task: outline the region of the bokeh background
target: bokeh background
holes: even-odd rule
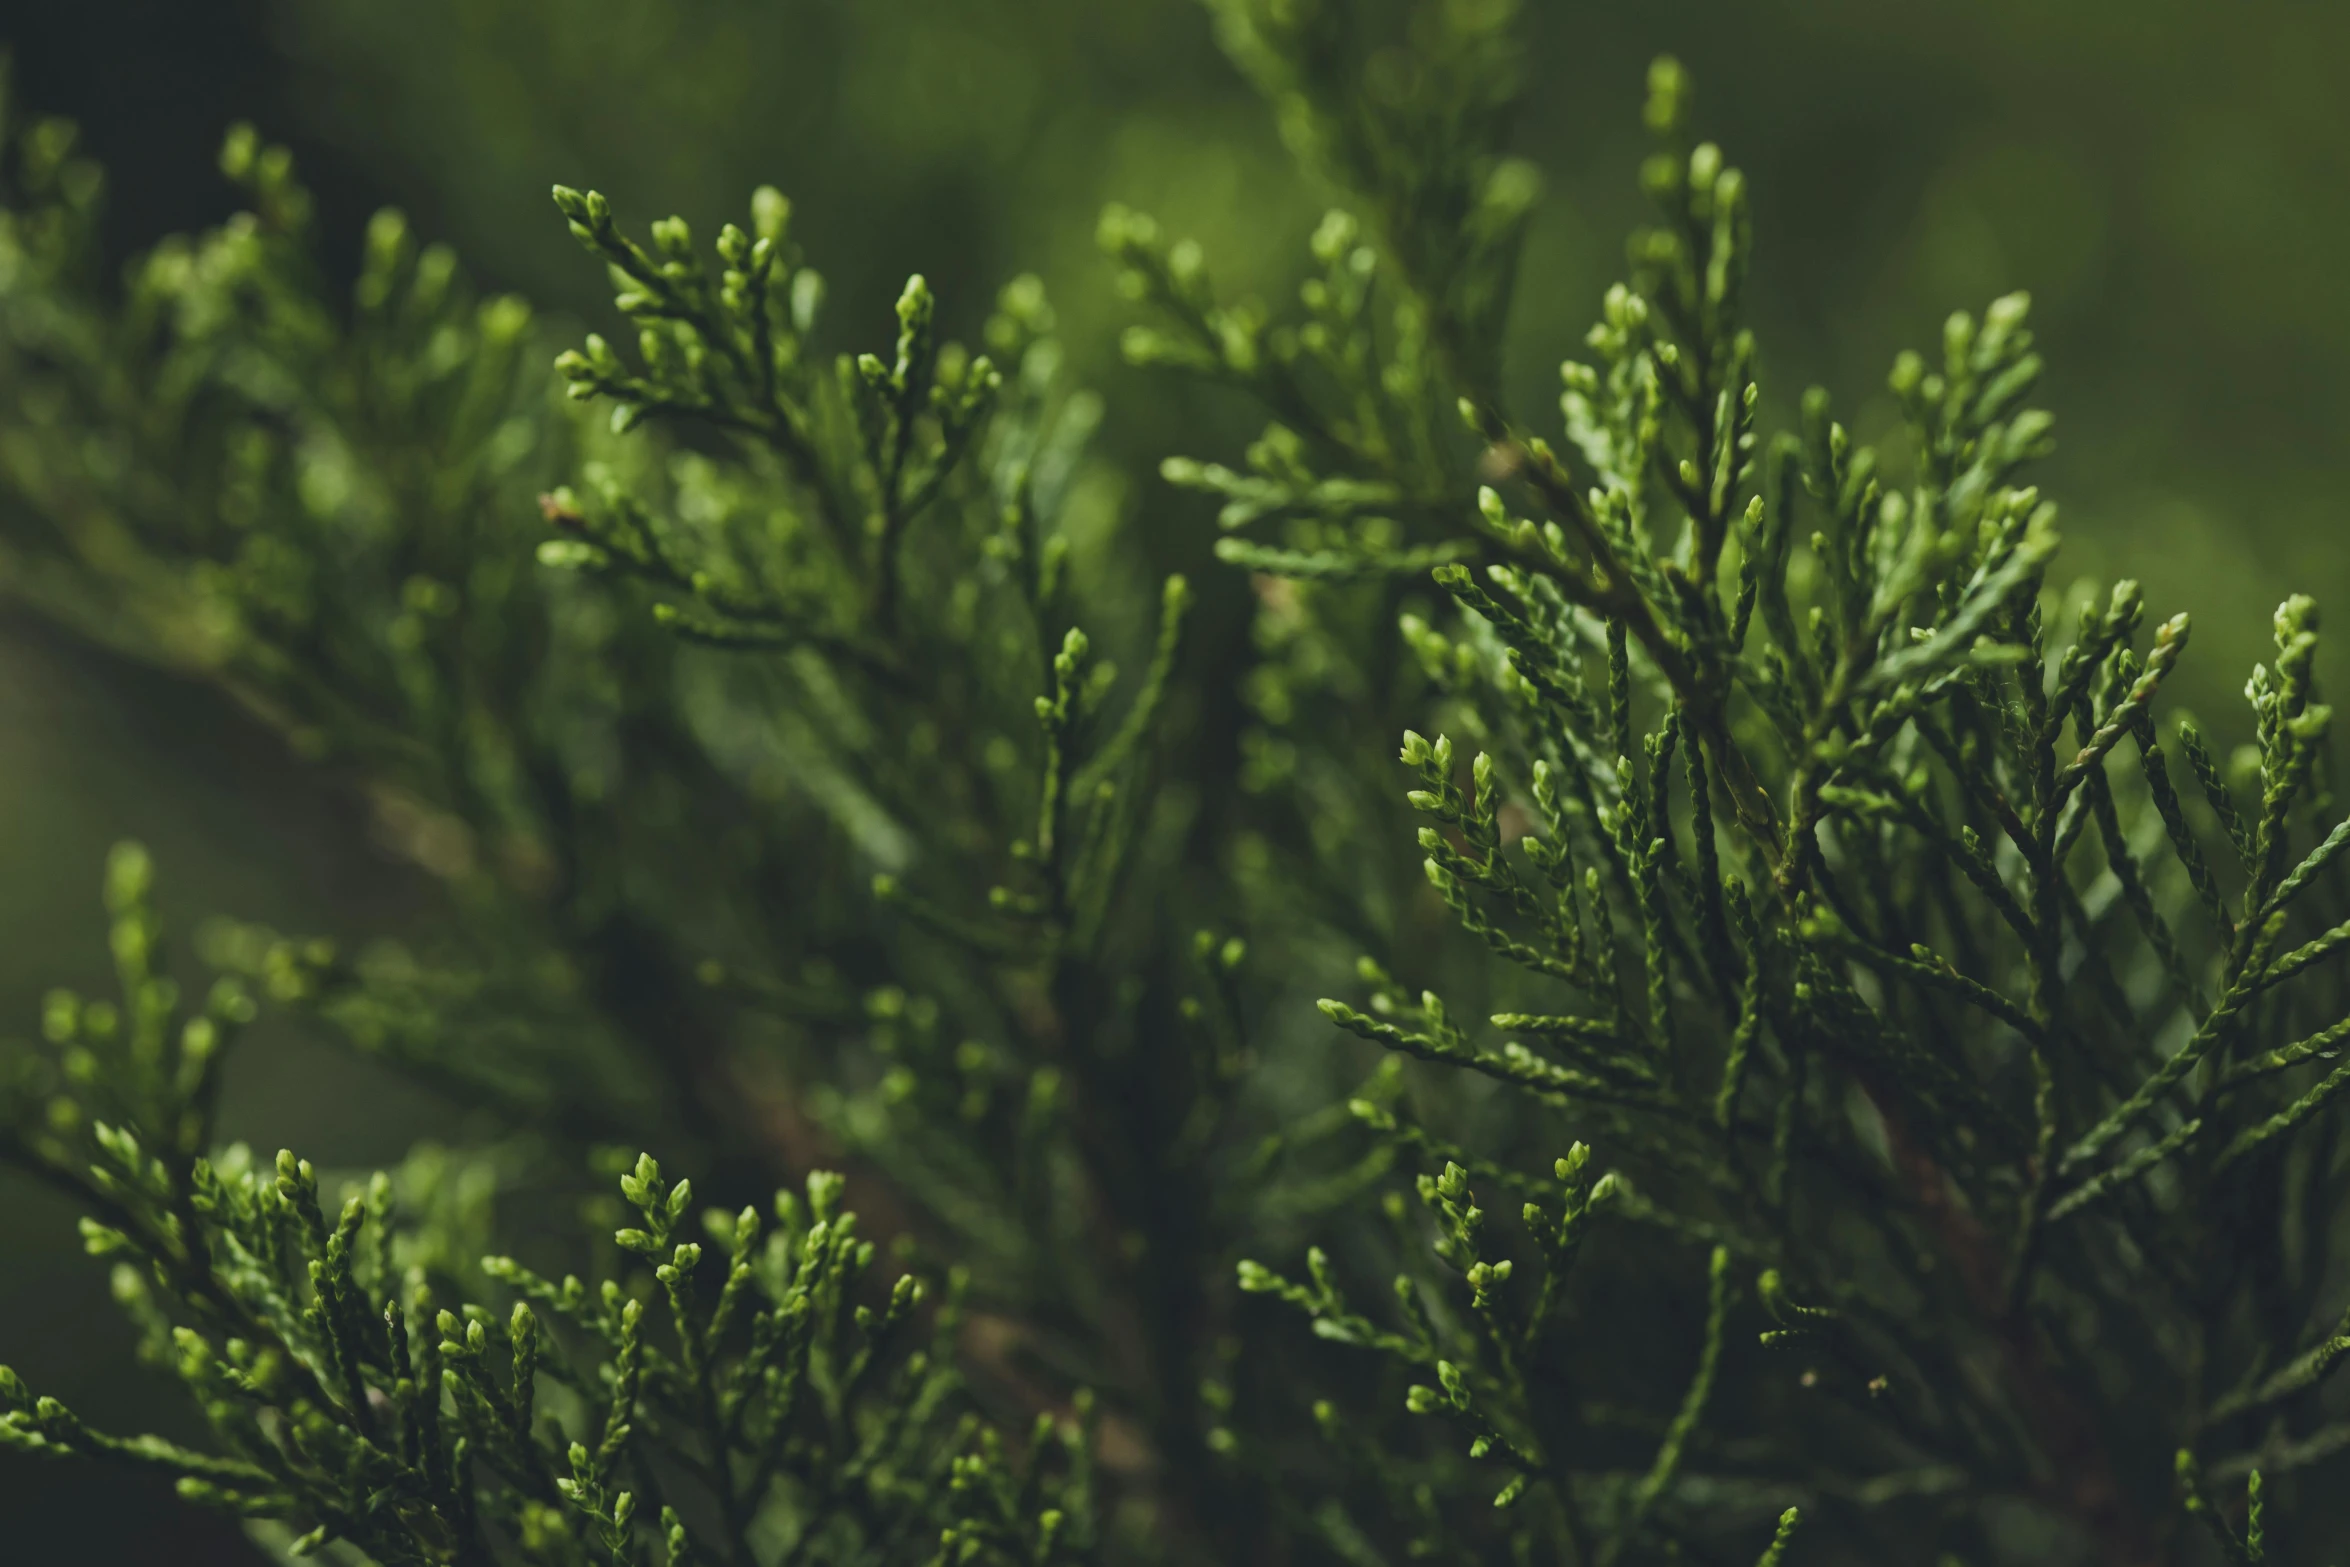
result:
[[[1528,95],[1517,141],[1550,182],[1524,270],[1509,369],[1523,409],[1544,406],[1637,216],[1638,102],[1646,59],[1669,49],[1697,73],[1701,123],[1753,177],[1765,376],[1782,394],[1819,380],[1867,427],[1893,351],[1936,342],[1943,313],[2020,286],[2034,293],[2063,447],[2046,480],[2066,508],[2066,572],[2139,576],[2155,611],[2195,614],[2189,697],[2223,732],[2276,600],[2293,587],[2341,604],[2350,568],[2339,525],[2350,427],[2350,100],[2335,79],[2350,50],[2350,8],[2285,0],[1652,0],[1635,7],[1529,0]],[[1099,207],[1116,198],[1200,239],[1227,284],[1277,297],[1329,192],[1298,175],[1188,0],[0,0],[21,102],[75,118],[111,174],[111,259],[229,210],[212,153],[239,117],[292,144],[320,198],[332,265],[348,265],[367,213],[390,202],[460,249],[476,277],[557,310],[592,310],[600,288],[546,203],[551,180],[601,187],[634,222],[675,210],[708,232],[764,180],[788,190],[841,318],[880,336],[902,276],[924,270],[967,328],[1003,279],[1029,269],[1047,279],[1083,372],[1111,396],[1106,438],[1135,474],[1136,503],[1178,556],[1202,519],[1148,477],[1167,450],[1228,450],[1238,412],[1115,363],[1121,308],[1091,241]],[[168,916],[228,912],[293,929],[372,933],[431,918],[430,894],[368,842],[364,813],[209,693],[102,656],[0,606],[0,1034],[31,1028],[48,985],[102,981],[98,866],[110,840],[135,834],[159,853]],[[150,1398],[62,1208],[13,1182],[0,1184],[0,1353],[98,1420],[148,1419]],[[0,1461],[0,1528],[28,1562],[252,1561],[236,1533],[113,1476]],[[432,1127],[428,1103],[322,1047],[280,1035],[240,1063],[229,1128],[269,1148],[291,1135],[342,1164],[387,1159]]]

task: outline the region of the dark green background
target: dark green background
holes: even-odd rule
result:
[[[1676,0],[1633,6],[1532,5],[1520,146],[1551,182],[1527,260],[1509,369],[1525,409],[1545,405],[1636,214],[1637,102],[1647,57],[1670,49],[1697,72],[1701,122],[1753,176],[1766,376],[1780,395],[1823,380],[1865,429],[1893,351],[1936,342],[1943,313],[2018,286],[2034,291],[2064,448],[2047,479],[2067,509],[2065,572],[2138,575],[2155,610],[2196,615],[2189,695],[2220,726],[2288,586],[2334,600],[2350,565],[2337,541],[2350,356],[2350,102],[2336,78],[2350,51],[2350,7],[2265,0],[2221,6],[2173,0]],[[996,283],[1025,268],[1045,275],[1085,370],[1113,399],[1108,438],[1142,476],[1165,450],[1227,450],[1235,411],[1118,368],[1111,350],[1120,309],[1090,239],[1101,203],[1120,198],[1199,238],[1228,283],[1278,296],[1327,193],[1298,176],[1186,0],[4,0],[22,99],[76,118],[112,174],[114,254],[226,212],[212,149],[238,116],[293,144],[319,193],[331,262],[343,265],[367,211],[390,200],[460,248],[479,277],[559,309],[592,309],[599,278],[575,256],[545,201],[550,180],[603,187],[634,221],[676,209],[708,230],[764,179],[790,191],[838,312],[879,334],[902,275],[920,268],[944,291],[950,322],[974,323]],[[367,843],[363,815],[337,780],[309,775],[209,693],[92,655],[15,612],[0,616],[0,1035],[27,1027],[48,984],[101,981],[97,867],[109,840],[135,833],[160,853],[169,915],[227,911],[292,928],[363,932],[430,918],[430,900]],[[70,1214],[10,1183],[0,1187],[0,1355],[102,1422],[143,1420],[157,1387],[126,1368],[99,1274],[74,1256]],[[0,1533],[30,1561],[243,1561],[236,1534],[112,1476],[0,1463]],[[351,1164],[391,1157],[431,1120],[426,1102],[299,1037],[270,1037],[241,1063],[230,1130]],[[1200,516],[1139,478],[1136,495],[1153,529],[1197,530]]]

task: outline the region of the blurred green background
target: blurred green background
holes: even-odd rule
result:
[[[1544,407],[1637,214],[1638,98],[1646,59],[1669,49],[1697,73],[1701,122],[1753,176],[1765,376],[1780,397],[1820,380],[1865,430],[1894,350],[1936,342],[1943,313],[2021,286],[2035,294],[2063,447],[2046,480],[2066,506],[2069,572],[2140,576],[2158,614],[2185,607],[2199,623],[2188,694],[2225,729],[2246,667],[2265,651],[2267,612],[2290,586],[2339,602],[2350,570],[2336,523],[2350,362],[2350,100],[2332,80],[2350,51],[2350,8],[2264,0],[2218,6],[2174,0],[1673,0],[1595,7],[1529,3],[1528,88],[1518,146],[1550,179],[1524,271],[1509,369],[1522,410]],[[842,320],[878,340],[903,274],[922,269],[942,291],[949,323],[974,327],[998,283],[1024,269],[1044,275],[1085,374],[1111,395],[1107,440],[1137,475],[1137,500],[1167,556],[1197,558],[1203,519],[1147,477],[1165,451],[1228,451],[1241,411],[1116,365],[1120,307],[1090,238],[1102,203],[1121,199],[1200,239],[1227,285],[1279,296],[1328,193],[1299,177],[1190,0],[6,0],[0,21],[28,105],[77,118],[112,177],[112,258],[229,210],[212,151],[237,117],[293,144],[319,194],[332,265],[348,265],[367,212],[390,201],[460,249],[479,278],[557,309],[589,310],[601,290],[546,205],[551,180],[602,187],[633,221],[677,210],[708,230],[765,180],[791,193]],[[206,692],[96,655],[12,610],[0,615],[0,1017],[29,1029],[43,988],[102,980],[97,870],[108,841],[137,834],[160,855],[169,915],[229,912],[294,929],[365,933],[431,917],[428,895],[369,844],[358,804]],[[145,1410],[145,1394],[63,1209],[9,1184],[0,1213],[0,1353],[100,1421]],[[230,1129],[270,1147],[292,1135],[339,1163],[386,1159],[432,1125],[439,1107],[324,1049],[278,1036],[240,1064]],[[248,1561],[235,1533],[110,1476],[0,1464],[0,1516],[35,1521],[61,1562]]]

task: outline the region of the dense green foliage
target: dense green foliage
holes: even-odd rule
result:
[[[359,953],[224,922],[196,943],[216,982],[195,1008],[165,971],[140,850],[108,868],[118,999],[52,998],[39,1047],[9,1052],[7,1158],[76,1196],[149,1358],[187,1384],[211,1445],[103,1435],[7,1373],[0,1443],[159,1468],[285,1548],[392,1562],[1709,1561],[2320,1561],[2349,1428],[2325,1376],[2350,1345],[2337,1249],[2348,904],[2310,602],[2286,602],[2236,757],[2156,701],[2188,643],[2183,615],[2147,632],[2140,592],[2054,588],[2055,511],[2026,473],[2051,443],[2024,299],[2001,298],[1892,370],[1906,429],[1880,459],[1817,392],[1773,402],[1741,306],[1752,246],[1744,179],[1690,129],[1689,84],[1668,60],[1649,79],[1648,227],[1564,380],[1557,440],[1506,405],[1500,370],[1535,171],[1506,152],[1519,48],[1508,3],[1214,3],[1217,34],[1300,156],[1351,198],[1317,227],[1293,311],[1220,293],[1201,247],[1115,208],[1099,236],[1137,310],[1126,357],[1236,393],[1270,422],[1233,462],[1168,457],[1162,478],[1216,503],[1218,586],[1148,572],[1036,281],[1009,283],[967,349],[916,276],[878,353],[830,348],[822,279],[772,189],[705,246],[676,218],[636,239],[602,195],[557,188],[561,221],[610,280],[631,341],[591,334],[537,372],[554,335],[380,215],[351,301],[327,298],[291,160],[240,131],[222,157],[250,210],[143,259],[118,292],[90,274],[100,178],[54,121],[10,127],[0,261],[0,542],[11,590],[89,635],[225,685],[314,761],[362,782],[393,841],[448,888],[435,942]],[[332,1198],[311,1164],[218,1145],[214,1110],[231,1039],[264,1002],[432,1084],[469,1115],[461,1141]],[[636,1146],[691,1156],[708,1208]]]

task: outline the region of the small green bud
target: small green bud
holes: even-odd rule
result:
[[[33,1396],[31,1389],[24,1386],[24,1377],[19,1377],[13,1365],[0,1365],[0,1410],[20,1410]]]
[[[44,1038],[55,1044],[64,1044],[72,1040],[79,1030],[81,1015],[81,1000],[73,992],[62,989],[49,991],[43,1006],[42,1030]]]
[[[1690,84],[1687,72],[1678,60],[1670,56],[1660,56],[1650,65],[1643,119],[1649,130],[1658,137],[1668,137],[1678,132],[1685,120],[1690,96]]]
[[[105,883],[105,903],[109,911],[119,915],[136,908],[146,899],[152,885],[152,862],[145,848],[138,843],[126,841],[115,845],[108,855]]]

